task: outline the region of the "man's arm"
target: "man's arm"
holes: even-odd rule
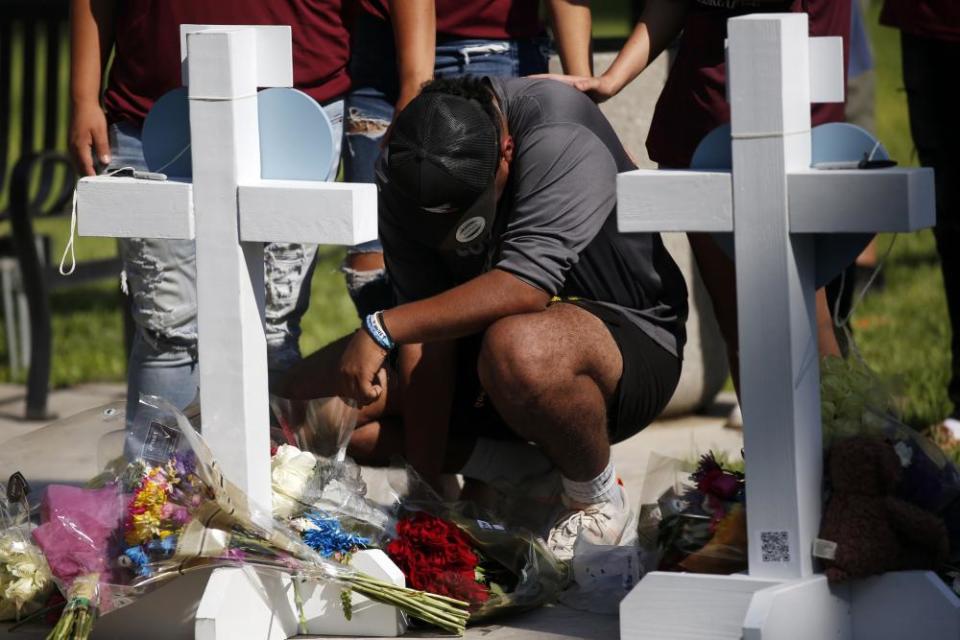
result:
[[[400,90],[396,108],[398,113],[419,93],[422,86],[433,78],[435,62],[436,38],[436,17],[435,0],[390,0],[390,12],[394,32]]]
[[[595,77],[588,75],[549,75],[550,78],[565,82],[590,95],[594,100],[601,102],[615,95],[640,74],[679,34],[682,29],[689,0],[648,0],[640,20],[635,27],[624,47],[611,65],[601,76]]]
[[[100,95],[103,73],[114,41],[113,20],[116,0],[71,0],[71,120],[68,138],[70,151],[80,175],[95,175],[94,152],[101,165],[110,163],[110,152],[105,115],[100,105]]]
[[[432,297],[396,307],[384,312],[384,322],[392,336],[398,343],[423,342],[454,339],[483,331],[496,321],[508,316],[545,310],[550,298],[548,294],[505,271],[494,269],[463,284]]]
[[[546,308],[550,298],[548,294],[505,271],[494,269],[463,284],[426,299],[397,306],[383,313],[383,322],[394,341],[401,345],[453,340],[457,338],[481,332],[497,320],[512,315],[540,311]],[[364,331],[357,331],[343,355],[340,370],[343,387],[340,393],[363,404],[375,401],[383,391],[377,379],[387,353]]]
[[[564,73],[576,76],[593,76],[591,36],[592,22],[590,0],[550,0],[549,5],[552,19],[553,35]]]
[[[398,366],[403,401],[404,451],[408,461],[433,486],[442,470],[446,452],[456,364],[455,338],[480,332],[498,319],[512,315],[543,310],[549,301],[549,295],[507,272],[495,269],[466,283],[427,299],[401,305],[384,312],[383,320],[394,340],[400,344]],[[363,404],[375,401],[383,391],[383,365],[386,353],[364,330],[354,333],[340,363],[340,379],[345,386],[339,393]]]

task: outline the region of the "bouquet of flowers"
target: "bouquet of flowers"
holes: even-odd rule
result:
[[[274,446],[271,467],[273,494],[273,516],[291,525],[311,547],[325,555],[329,552],[339,558],[348,558],[352,550],[380,545],[392,524],[392,518],[388,512],[366,499],[366,485],[361,477],[360,470],[346,455],[346,448],[357,421],[357,410],[355,404],[336,397],[305,400],[291,400],[272,395],[270,401],[276,427],[272,430]]]
[[[336,561],[336,554],[360,544],[358,537],[336,541],[341,546],[315,549],[298,532],[255,505],[222,474],[207,447],[180,412],[159,399],[144,399],[122,457],[114,460],[86,489],[52,484],[44,495],[40,525],[33,533],[33,539],[49,563],[52,575],[68,602],[50,638],[87,638],[97,615],[127,604],[147,591],[186,572],[218,566],[253,566],[281,571],[306,580],[330,581],[375,600],[396,606],[413,617],[420,618],[454,633],[462,633],[468,614],[467,603],[398,586],[372,578]],[[314,534],[322,532],[326,524],[319,513],[304,516]]]
[[[668,489],[658,501],[661,518],[658,527],[657,545],[661,555],[660,570],[676,570],[700,573],[734,573],[745,569],[747,561],[747,545],[744,474],[724,467],[711,452],[702,456],[696,469],[689,477],[689,483]]]
[[[53,588],[53,582],[47,562],[40,550],[30,539],[29,507],[25,503],[25,494],[17,495],[17,479],[13,478],[9,486],[0,482],[0,621],[15,620],[39,610]]]
[[[310,531],[312,543],[326,548],[332,543],[343,554],[346,544],[344,536],[351,536],[356,548],[380,547],[392,525],[393,519],[389,512],[366,498],[366,485],[361,477],[359,468],[346,457],[339,460],[323,457],[284,443],[277,448],[271,461],[274,517],[286,522],[303,535]],[[337,541],[321,542],[321,536],[341,536]]]
[[[509,613],[532,609],[554,601],[569,583],[568,569],[547,549],[539,538],[527,531],[508,527],[492,519],[465,514],[466,506],[406,503],[402,516],[396,524],[396,534],[386,547],[386,552],[401,569],[412,587],[470,602],[470,623]]]

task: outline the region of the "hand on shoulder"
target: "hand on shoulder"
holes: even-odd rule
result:
[[[529,77],[537,79],[546,79],[558,81],[569,85],[585,93],[596,102],[600,103],[616,95],[617,91],[612,81],[605,76],[594,77],[592,76],[582,76],[558,74],[540,74]]]

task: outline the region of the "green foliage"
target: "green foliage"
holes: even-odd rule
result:
[[[886,286],[882,292],[867,296],[856,311],[852,322],[857,346],[864,359],[891,387],[897,401],[896,405],[906,423],[918,428],[924,428],[943,419],[949,411],[949,402],[946,394],[950,360],[950,329],[942,285],[942,279],[931,232],[898,236],[885,268]],[[889,239],[883,237],[878,243],[882,251]]]

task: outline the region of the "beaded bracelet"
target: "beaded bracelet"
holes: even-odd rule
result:
[[[376,343],[387,352],[395,350],[396,344],[385,328],[383,321],[383,311],[377,311],[366,316],[363,325],[365,330]]]

